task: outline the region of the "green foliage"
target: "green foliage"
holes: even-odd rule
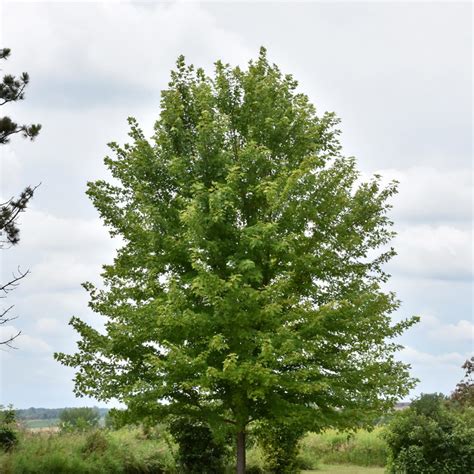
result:
[[[440,417],[444,416],[446,412],[443,408],[444,402],[446,401],[446,397],[441,393],[433,393],[431,394],[423,394],[417,399],[413,400],[409,408],[418,415],[421,415],[430,418],[438,420]]]
[[[18,438],[17,433],[14,428],[10,426],[0,425],[0,448],[7,451],[13,448],[18,442]]]
[[[443,394],[429,394],[422,396],[411,404],[410,408],[396,414],[389,425],[385,435],[386,440],[389,447],[389,472],[400,474],[463,474],[469,471],[474,464],[474,426],[472,414],[469,410],[464,414],[458,411],[448,409]]]
[[[14,409],[12,405],[5,407],[2,405],[0,405],[0,449],[7,451],[11,450],[18,442],[18,436],[16,428],[16,414]]]
[[[299,442],[305,432],[295,423],[288,423],[276,425],[263,424],[258,431],[258,438],[265,454],[265,465],[268,470],[275,474],[292,474],[300,472],[301,465],[298,458],[299,446]]]
[[[246,474],[250,473],[255,474],[262,474],[266,472],[266,465],[265,454],[262,447],[257,443],[249,443],[251,446],[246,455]],[[230,472],[235,473],[235,465],[231,465],[232,469]]]
[[[24,72],[18,77],[8,74],[3,76],[0,86],[0,106],[13,102],[19,101],[24,99],[24,91],[29,82],[29,77],[28,73]],[[9,116],[0,117],[0,145],[8,143],[12,134],[20,133],[25,137],[32,139],[37,136],[41,128],[40,124],[23,125],[19,125],[13,121]],[[0,60],[6,60],[10,55],[11,50],[8,48],[2,48],[0,51]]]
[[[177,458],[177,462],[180,472],[192,474],[218,474],[223,472],[226,458],[227,450],[223,440],[216,440],[208,425],[189,418],[181,417],[176,417],[170,424],[170,431],[179,446]]]
[[[0,425],[4,426],[5,425],[14,425],[17,419],[16,411],[13,407],[13,405],[9,405],[6,407],[2,405],[0,405]]]
[[[62,431],[86,431],[98,427],[99,423],[100,415],[97,409],[88,407],[80,407],[78,408],[67,408],[61,411],[60,416],[60,421],[59,426]]]
[[[104,421],[105,427],[110,430],[116,430],[120,429],[123,425],[120,421],[120,419],[118,415],[116,415],[117,410],[110,410],[105,414]]]
[[[395,254],[387,245],[393,235],[387,214],[397,183],[382,187],[378,176],[360,185],[355,159],[342,157],[337,119],[333,113],[318,115],[306,96],[296,91],[297,81],[268,62],[264,48],[245,71],[218,62],[212,79],[179,58],[168,88],[162,92],[161,113],[150,141],[131,118],[130,145],[109,144],[115,156],[104,160],[115,180],[90,182],[87,192],[113,236],[120,236],[124,243],[112,264],[103,267],[104,290],[85,282],[91,298],[90,307],[105,318],[105,333],[100,333],[76,317],[70,321],[81,337],[76,355],[56,354],[57,361],[77,369],[75,392],[102,400],[117,399],[126,405],[131,420],[151,418],[158,421],[173,415],[205,419],[212,427],[226,423],[242,434],[251,421],[269,421],[277,425],[295,417],[305,430],[319,430],[325,426],[358,427],[393,405],[412,385],[406,366],[393,358],[399,346],[393,342],[414,320],[392,324],[390,314],[399,306],[394,294],[381,290],[388,278],[381,266]]]

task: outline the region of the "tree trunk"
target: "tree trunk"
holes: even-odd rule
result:
[[[241,431],[237,433],[237,474],[245,474],[246,459],[245,440],[245,431]]]

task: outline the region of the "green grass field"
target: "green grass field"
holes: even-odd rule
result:
[[[28,429],[47,428],[58,425],[59,419],[39,419],[37,420],[24,420],[23,419],[22,424]]]

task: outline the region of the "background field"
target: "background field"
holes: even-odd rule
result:
[[[30,420],[26,420],[22,421],[22,425],[27,429],[49,428],[57,426],[59,422],[58,418],[54,419],[44,419]]]

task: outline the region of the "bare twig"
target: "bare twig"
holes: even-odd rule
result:
[[[3,341],[0,341],[0,346],[5,346],[11,349],[18,349],[12,344],[15,339],[20,336],[21,332],[22,331],[18,331],[18,333],[14,335]]]
[[[10,293],[9,292],[14,290],[19,284],[18,282],[27,276],[30,272],[30,270],[25,271],[27,272],[22,272],[19,267],[18,267],[17,271],[18,275],[13,274],[13,278],[9,281],[7,283],[3,284],[0,285],[0,292],[2,292],[2,290],[4,294]],[[5,297],[4,295],[3,298]]]

